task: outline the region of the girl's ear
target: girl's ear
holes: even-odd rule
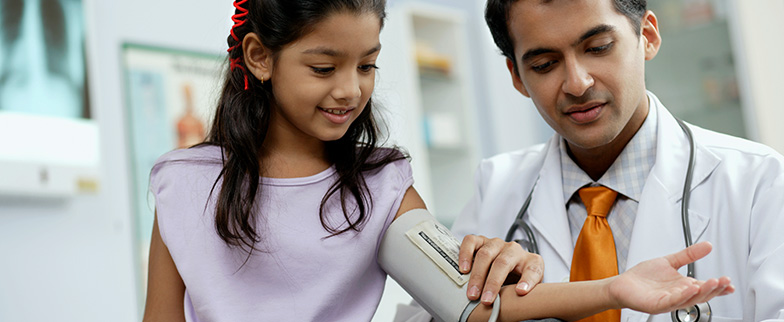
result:
[[[272,63],[273,59],[271,51],[264,46],[256,33],[249,33],[243,38],[242,47],[244,58],[244,62],[247,69],[252,74],[258,79],[262,81],[269,79],[272,73]]]

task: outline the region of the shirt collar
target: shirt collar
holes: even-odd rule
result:
[[[656,158],[657,124],[657,109],[656,100],[648,98],[649,112],[641,127],[626,146],[619,156],[602,177],[596,183],[569,157],[566,148],[566,143],[564,139],[559,140],[559,146],[562,172],[564,200],[568,203],[577,190],[587,185],[602,185],[614,190],[638,203],[646,180],[652,168]]]

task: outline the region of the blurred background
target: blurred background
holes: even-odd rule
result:
[[[154,204],[146,190],[150,168],[159,154],[203,140],[226,63],[226,41],[231,25],[232,1],[198,0],[0,0],[0,322],[35,321],[140,321],[145,297],[147,257]],[[504,61],[494,46],[483,20],[484,0],[388,0],[389,15],[380,39],[383,45],[375,95],[388,128],[389,143],[403,146],[411,153],[417,189],[439,220],[449,225],[472,193],[473,172],[480,159],[545,141],[552,133],[530,102],[513,89]],[[784,153],[784,129],[777,125],[784,115],[780,98],[784,45],[777,38],[784,33],[784,0],[649,0],[649,6],[659,18],[663,44],[659,55],[647,65],[647,85],[675,115],[700,126],[761,142]],[[390,280],[374,321],[392,321],[395,305],[411,299]]]

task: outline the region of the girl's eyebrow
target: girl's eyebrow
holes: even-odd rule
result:
[[[341,52],[324,46],[320,46],[318,47],[306,50],[302,52],[303,54],[318,55],[324,55],[334,57],[340,57],[347,56],[346,52]]]
[[[345,57],[349,55],[347,53],[323,46],[318,47],[314,48],[303,51],[302,54],[319,55],[324,55],[332,57]],[[376,52],[380,51],[381,47],[381,44],[377,44],[377,45],[365,52],[363,56],[368,56]]]

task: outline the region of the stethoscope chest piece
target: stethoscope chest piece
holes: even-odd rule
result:
[[[705,302],[687,308],[681,309],[676,310],[671,312],[672,322],[711,322],[711,309],[709,304]]]

